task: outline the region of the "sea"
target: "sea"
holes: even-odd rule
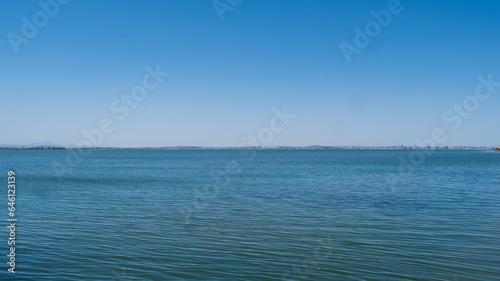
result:
[[[0,198],[0,265],[0,280],[307,280],[367,280],[398,281],[402,280],[477,281],[500,280],[500,154],[491,151],[339,150],[152,150],[43,151],[0,151],[1,194]],[[10,217],[8,189],[8,171],[15,173],[15,215]],[[15,273],[9,272],[11,231],[8,227],[15,218]]]

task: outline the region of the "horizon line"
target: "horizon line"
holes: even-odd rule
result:
[[[362,145],[320,145],[298,146],[288,146],[284,145],[278,146],[203,146],[156,146],[121,147],[107,146],[83,147],[55,145],[35,145],[31,146],[27,145],[6,145],[4,146],[0,146],[0,150],[385,150],[467,150],[494,150],[500,148],[500,145],[494,146],[457,145],[431,146],[420,147],[415,145],[410,146],[400,145],[374,145],[370,146]]]

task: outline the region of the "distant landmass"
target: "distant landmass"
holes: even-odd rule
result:
[[[58,144],[56,144],[50,141],[44,141],[40,142],[34,142],[21,145],[17,144],[0,144],[0,148],[7,148],[26,149],[38,148],[47,147],[53,147],[66,148],[66,146]]]
[[[229,147],[213,147],[191,146],[180,146],[158,147],[128,147],[124,148],[118,147],[84,147],[80,148],[75,146],[69,146],[59,145],[49,141],[45,141],[41,142],[36,142],[23,145],[18,145],[0,144],[0,150],[75,150],[79,149],[86,150],[491,150],[500,151],[500,147],[490,146],[437,146],[433,147],[429,146],[425,147],[409,146],[399,145],[401,146],[325,146],[321,145],[303,146],[265,146]]]

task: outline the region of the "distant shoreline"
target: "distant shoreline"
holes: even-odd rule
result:
[[[431,147],[387,146],[320,146],[314,145],[316,146],[307,146],[303,147],[297,146],[248,147],[211,147],[189,146],[159,147],[128,147],[124,148],[116,147],[84,147],[86,148],[70,147],[43,146],[33,147],[0,147],[0,151],[15,151],[50,150],[52,151],[57,150],[490,150],[495,151],[497,147],[495,146],[445,146]]]

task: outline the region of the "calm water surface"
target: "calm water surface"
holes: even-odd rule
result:
[[[7,226],[7,171],[13,169],[17,175],[16,276],[7,273],[7,230],[1,232],[2,260],[0,280],[387,280],[500,280],[500,153],[481,151],[436,151],[429,155],[411,155],[409,151],[258,151],[255,155],[233,151],[93,151],[79,163],[66,151],[0,151],[0,171],[4,179],[3,224]],[[67,158],[74,167],[66,166]]]

